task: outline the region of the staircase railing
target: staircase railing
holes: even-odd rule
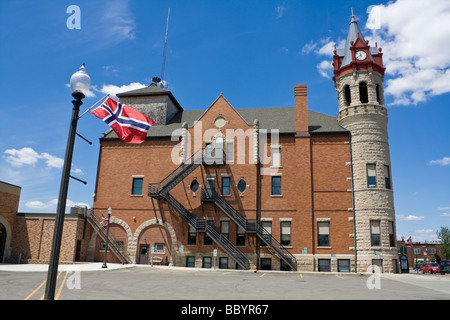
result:
[[[263,227],[255,220],[248,220],[244,217],[231,205],[221,196],[217,192],[213,192],[209,194],[203,192],[205,190],[202,190],[202,195],[203,199],[208,201],[212,201],[225,213],[240,227],[247,232],[256,232],[260,239],[276,253],[292,270],[296,271],[297,267],[296,258],[280,243]]]
[[[149,184],[148,195],[151,196],[157,197],[157,196],[166,194],[172,189],[188,175],[193,171],[200,165],[202,164],[203,150],[200,149],[194,153],[191,157],[179,166],[173,171],[165,178],[159,183],[153,183]]]
[[[180,217],[184,220],[191,226],[199,232],[205,232],[230,256],[240,265],[245,269],[249,269],[249,262],[247,257],[241,252],[237,249],[235,245],[230,242],[229,239],[222,234],[212,225],[208,223],[203,219],[199,219],[191,214],[188,210],[169,193],[162,196],[166,202],[174,211],[178,213]]]
[[[110,232],[108,235],[108,250],[109,248],[124,265],[132,262],[123,251],[123,247],[119,247],[117,244],[118,242]],[[94,215],[92,210],[89,210],[87,216],[87,220],[102,239],[106,242],[107,236],[106,228],[100,220]]]

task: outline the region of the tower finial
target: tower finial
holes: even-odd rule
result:
[[[353,7],[352,9],[351,7],[351,12],[353,18],[354,16]]]

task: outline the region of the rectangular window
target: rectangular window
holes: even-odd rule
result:
[[[350,260],[348,259],[338,259],[338,272],[350,272]]]
[[[234,141],[227,141],[226,144],[226,163],[233,163],[234,161]]]
[[[189,226],[188,235],[188,245],[195,245],[196,243],[197,233],[195,229],[191,226]]]
[[[374,164],[367,164],[367,184],[368,188],[375,188],[377,187],[376,174],[376,165]]]
[[[271,183],[272,181],[271,188],[271,195],[281,195],[281,176],[274,176],[270,177],[272,178]]]
[[[143,178],[139,177],[141,178],[134,177],[132,181],[132,195],[142,195],[143,179]]]
[[[317,229],[318,227],[318,246],[321,247],[329,247],[330,245],[330,224],[327,220],[326,222],[318,222]]]
[[[280,223],[281,231],[281,245],[286,246],[291,246],[291,222],[289,221],[283,221]]]
[[[187,256],[186,259],[186,267],[193,267],[191,268],[195,267],[195,257],[193,256]]]
[[[221,234],[228,239],[229,239],[229,221],[221,221]]]
[[[222,195],[230,195],[230,177],[222,177]]]
[[[163,243],[155,243],[154,248],[154,253],[158,253],[161,254],[165,253],[165,244]]]
[[[394,230],[394,223],[391,221],[389,221],[389,235],[390,247],[395,247],[396,245],[396,240]]]
[[[220,257],[219,260],[219,269],[228,269],[228,258],[226,257]]]
[[[271,147],[271,167],[280,168],[281,166],[281,147],[277,146],[278,147]]]
[[[271,243],[271,238],[272,238],[271,234],[272,228],[272,221],[262,221],[261,225],[263,229],[263,241],[261,241],[261,246],[267,246],[267,243]]]
[[[205,156],[206,160],[207,160],[211,161],[212,157],[212,143],[210,142],[206,142],[205,145]]]
[[[371,242],[371,246],[381,246],[381,238],[380,225],[380,221],[370,221]]]
[[[321,272],[331,272],[331,266],[330,259],[318,259],[318,271]]]
[[[212,258],[210,257],[203,257],[202,262],[202,268],[211,268],[212,266]]]
[[[273,269],[271,267],[271,258],[261,258],[260,261],[261,267],[260,265],[262,271],[263,270],[269,270]]]
[[[391,189],[391,184],[390,173],[389,166],[385,165],[384,167],[385,183],[385,188],[387,189]]]
[[[428,253],[431,254],[436,254],[436,248],[428,248]]]
[[[421,252],[420,248],[413,248],[413,250],[415,255],[419,255]]]
[[[236,245],[239,246],[245,246],[245,231],[239,227],[237,227],[236,240]]]

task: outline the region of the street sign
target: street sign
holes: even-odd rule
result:
[[[184,246],[183,245],[179,245],[179,252],[182,253],[184,252]]]
[[[218,256],[217,255],[217,249],[214,249],[213,252],[214,257]]]

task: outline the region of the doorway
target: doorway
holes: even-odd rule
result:
[[[148,244],[140,244],[139,251],[139,264],[148,264],[149,262],[149,249],[150,245]]]

